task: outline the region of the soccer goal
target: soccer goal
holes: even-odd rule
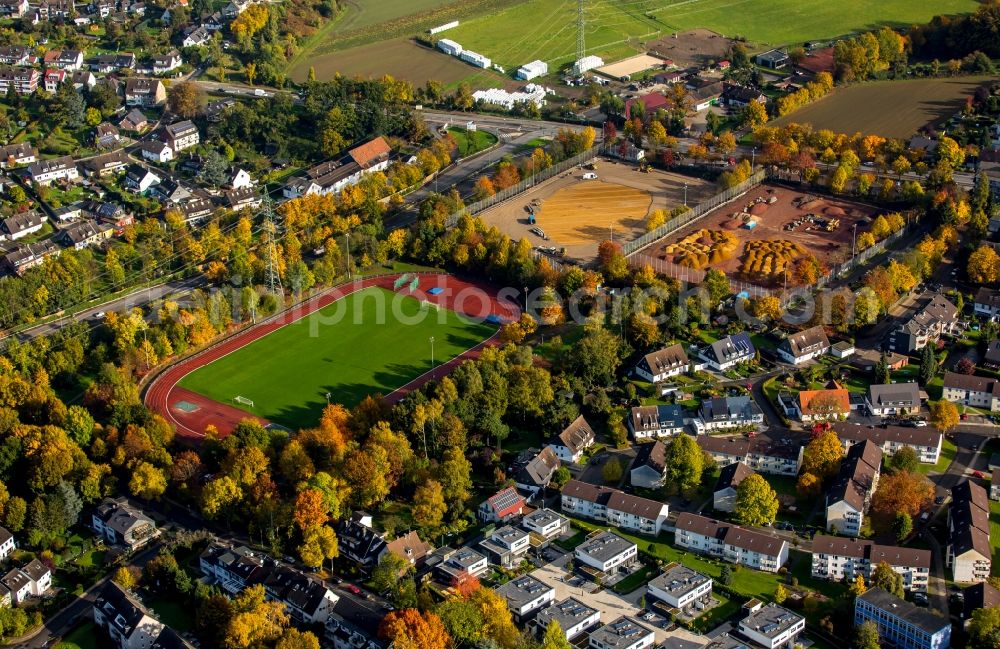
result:
[[[252,408],[254,407],[254,402],[250,399],[240,396],[236,396],[232,399],[234,403],[248,406]]]
[[[422,308],[436,311],[440,311],[440,305],[426,300],[422,300]]]

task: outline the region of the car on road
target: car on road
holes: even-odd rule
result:
[[[937,496],[934,500],[934,504],[937,505],[941,505],[945,502],[945,497],[943,496]]]
[[[348,583],[343,585],[343,588],[349,592],[357,596],[361,596],[362,592],[360,588],[353,584]]]
[[[925,607],[929,605],[929,599],[926,593],[918,592],[913,594],[913,601],[916,605],[921,607]]]
[[[99,311],[92,316],[93,319],[98,320],[104,319],[107,313],[103,311]]]

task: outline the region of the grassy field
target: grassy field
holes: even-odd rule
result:
[[[454,2],[454,0],[362,0],[347,4],[342,17],[332,32],[338,35],[352,30],[366,28],[375,25],[396,20],[409,15],[416,14],[436,9]]]
[[[620,3],[613,0],[589,0],[585,7],[587,53],[601,56],[608,62],[639,51],[642,42],[675,32],[706,27],[727,36],[744,36],[758,47],[832,37],[885,24],[901,26],[926,21],[936,14],[973,12],[979,3],[974,0],[939,0],[933,3],[908,0],[884,0],[877,2],[854,0],[826,4],[803,3],[798,0],[647,0]],[[531,0],[516,7],[466,20],[447,35],[465,47],[483,53],[508,68],[539,58],[548,61],[551,69],[574,59],[576,44],[576,3],[547,0]]]
[[[1000,502],[992,500],[990,500],[990,539],[993,551],[993,560],[991,569],[993,576],[1000,576]]]
[[[369,288],[340,300],[313,314],[278,330],[188,375],[180,382],[181,386],[227,404],[236,394],[251,399],[256,407],[248,410],[273,422],[296,428],[315,425],[326,402],[324,394],[329,393],[332,402],[353,406],[370,394],[388,394],[431,368],[429,337],[434,336],[434,359],[438,364],[448,361],[491,335],[495,328],[473,322],[451,311],[422,310],[419,300],[378,288]]]
[[[447,130],[455,139],[457,143],[459,156],[464,157],[472,155],[488,148],[496,144],[498,140],[496,136],[486,131],[477,131],[467,132],[465,128],[456,127],[452,127]]]
[[[887,137],[907,138],[929,123],[937,122],[950,116],[963,106],[966,97],[972,95],[977,87],[993,79],[993,77],[975,77],[949,78],[877,82],[841,87],[831,94],[773,122],[776,126],[791,123],[811,124],[815,129],[828,129],[840,133],[872,133]]]
[[[55,649],[98,649],[99,645],[98,631],[94,623],[88,621],[81,624],[68,633],[59,643],[55,645]]]
[[[931,464],[921,463],[918,467],[918,471],[925,474],[932,473],[943,473],[951,463],[957,453],[957,447],[954,442],[947,438],[943,438],[942,449],[939,457],[939,461],[935,464]]]
[[[380,77],[385,74],[422,86],[429,79],[437,80],[447,85],[454,85],[476,72],[475,68],[458,60],[417,44],[409,40],[400,38],[361,46],[345,50],[299,57],[290,68],[289,76],[298,83],[307,79],[310,66],[314,69],[318,80],[328,80],[338,73],[347,77]]]

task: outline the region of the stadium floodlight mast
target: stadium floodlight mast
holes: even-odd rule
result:
[[[328,407],[330,405],[331,393],[326,391],[325,396],[327,403]]]
[[[684,205],[686,208],[688,204],[687,200],[688,184],[686,181],[684,184]]]
[[[432,369],[434,366],[434,347],[435,337],[430,335],[429,339],[431,351],[431,361]]]

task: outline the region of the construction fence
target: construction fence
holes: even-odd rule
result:
[[[446,221],[446,227],[454,227],[463,214],[475,215],[489,208],[515,197],[527,190],[578,165],[585,163],[593,159],[603,151],[603,145],[596,145],[590,149],[560,162],[533,175],[512,186],[497,192],[492,196],[469,204],[452,214]]]
[[[720,206],[739,197],[758,185],[766,179],[766,173],[763,169],[753,174],[745,181],[721,192],[700,203],[691,209],[669,221],[658,228],[624,244],[623,253],[627,256],[631,256],[646,246],[668,236],[674,232],[696,220]]]
[[[639,252],[628,257],[628,263],[633,268],[639,269],[649,265],[657,274],[677,280],[683,284],[696,285],[704,281],[707,271],[684,266]],[[734,279],[729,280],[731,292],[735,295],[745,291],[749,297],[761,297],[771,295],[780,295],[781,292]]]

